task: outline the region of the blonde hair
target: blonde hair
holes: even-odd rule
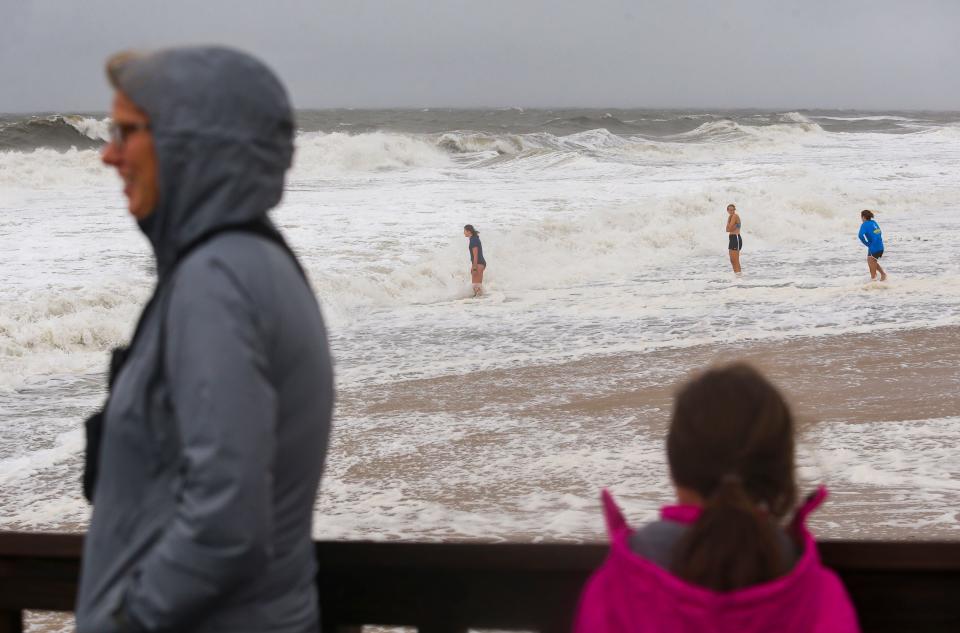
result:
[[[119,75],[124,66],[136,59],[143,57],[142,53],[136,52],[131,50],[127,50],[111,55],[106,62],[106,73],[111,86],[116,90],[122,90],[119,79]]]

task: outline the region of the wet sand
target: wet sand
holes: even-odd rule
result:
[[[590,528],[572,513],[591,513],[599,487],[610,486],[640,520],[671,497],[661,450],[675,387],[692,371],[712,364],[740,360],[756,364],[784,390],[800,423],[800,479],[805,488],[826,481],[832,500],[814,517],[819,534],[831,538],[960,539],[960,463],[948,456],[960,433],[960,420],[936,420],[960,415],[960,327],[836,336],[795,338],[777,342],[709,345],[523,367],[341,391],[330,472],[338,483],[321,498],[319,514],[344,511],[353,493],[397,485],[403,493],[369,515],[387,522],[396,507],[408,502],[422,509],[406,513],[409,529],[386,527],[373,538],[553,540],[595,540],[603,537],[599,519]],[[451,513],[449,529],[428,528],[445,509]],[[454,512],[472,512],[483,518],[454,516]],[[421,441],[423,434],[435,434],[434,441]]]
[[[624,408],[669,408],[675,387],[691,372],[709,365],[744,360],[760,368],[781,387],[802,419],[844,419],[851,422],[919,419],[960,415],[960,326],[932,329],[884,332],[873,334],[797,338],[771,343],[744,343],[712,345],[588,359],[559,364],[477,372],[467,375],[400,382],[371,389],[349,389],[338,392],[339,411],[350,417],[394,415],[400,413],[478,412],[495,406],[534,417],[548,417],[564,413],[615,414]]]

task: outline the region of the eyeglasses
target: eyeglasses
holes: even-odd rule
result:
[[[111,122],[108,127],[109,141],[118,148],[123,148],[129,136],[135,132],[140,131],[147,131],[151,129],[150,124],[145,122],[133,123],[123,123]]]

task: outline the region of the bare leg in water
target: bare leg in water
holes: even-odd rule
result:
[[[880,265],[878,259],[872,255],[868,254],[867,261],[870,274],[872,280],[876,280],[877,273],[879,272],[880,276],[880,281],[886,281],[887,277],[886,273]]]
[[[473,287],[474,297],[482,296],[483,292],[482,288],[483,274],[485,269],[485,265],[477,265],[471,267],[471,279]]]
[[[741,273],[740,258],[740,252],[737,250],[728,250],[731,264],[733,268],[733,272],[739,274]]]

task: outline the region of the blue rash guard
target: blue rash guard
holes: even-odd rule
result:
[[[881,230],[877,222],[873,220],[867,220],[862,223],[858,236],[860,240],[868,249],[868,253],[871,254],[882,252],[884,249]]]
[[[468,249],[471,264],[473,264],[473,252],[472,250],[475,246],[478,250],[478,265],[487,266],[483,254],[482,245],[478,236],[475,235],[470,237]]]

